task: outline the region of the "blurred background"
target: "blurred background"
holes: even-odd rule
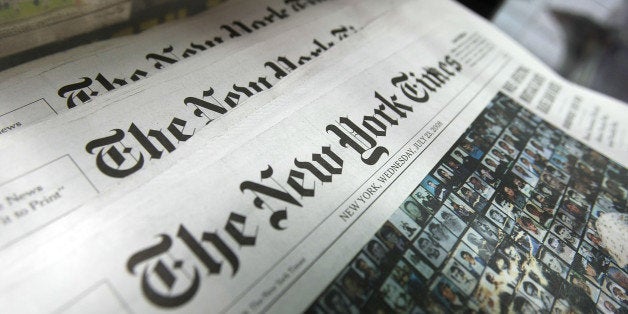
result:
[[[624,101],[628,101],[628,0],[457,0],[476,12],[504,31],[567,79]],[[81,45],[114,37],[138,33],[156,25],[183,18],[211,8],[224,0],[0,0],[0,71],[41,57]]]

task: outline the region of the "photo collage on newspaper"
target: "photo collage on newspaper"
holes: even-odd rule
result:
[[[595,221],[603,212],[625,212],[627,195],[626,169],[546,123],[502,93],[498,93],[449,151],[437,164],[387,221],[309,307],[308,313],[329,312],[347,313],[368,312],[402,312],[406,313],[476,311],[488,312],[625,313],[628,302],[628,275],[608,254],[595,231]]]

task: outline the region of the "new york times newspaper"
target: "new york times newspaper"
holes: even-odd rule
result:
[[[119,186],[127,180],[139,185],[169,167],[178,160],[173,154],[185,146],[202,128],[213,125],[221,118],[250,100],[269,92],[270,99],[280,94],[273,92],[274,86],[291,76],[298,75],[302,68],[340,46],[352,36],[361,36],[358,29],[392,7],[386,2],[362,2],[364,3],[332,12],[309,23],[304,23],[284,33],[271,38],[253,35],[250,40],[258,41],[224,59],[209,63],[201,57],[158,74],[130,88],[96,99],[92,108],[77,109],[64,115],[25,129],[21,133],[7,134],[0,145],[2,164],[0,174],[1,190],[12,197],[3,201],[1,214],[4,223],[0,238],[0,248],[8,245],[71,212],[79,209],[82,204],[94,196],[111,190],[126,191]],[[199,148],[193,145],[182,157]],[[235,126],[222,124],[222,129]],[[49,201],[38,203],[42,198]]]
[[[122,194],[109,193],[1,251],[0,299],[7,311],[83,312],[96,309],[111,312],[183,311],[190,312],[350,312],[368,311],[425,312],[511,309],[519,312],[551,310],[621,311],[628,276],[607,254],[595,232],[594,221],[601,213],[626,210],[625,130],[618,122],[627,115],[623,104],[566,83],[494,29],[454,3],[433,0],[409,2],[378,18],[357,35],[276,85],[272,92],[253,99],[212,124],[231,128],[206,127],[175,152],[178,162],[151,180]]]
[[[353,15],[361,15],[364,19],[359,23],[354,19],[338,19],[337,25],[324,30],[337,42],[339,37],[344,37],[349,30],[343,27],[362,27],[372,16],[373,12],[383,10],[396,1],[369,1],[358,3],[352,0],[320,1],[282,1],[278,0],[250,1],[239,0],[226,3],[192,18],[154,28],[142,34],[115,39],[80,48],[32,62],[0,73],[0,136],[19,130],[72,109],[83,107],[97,107],[95,100],[135,85],[190,60],[202,59],[204,64],[210,64],[250,47],[254,44],[278,36],[287,31],[309,23],[313,30],[318,28],[314,21],[355,6]],[[329,49],[330,39],[321,37],[318,42],[319,48]],[[309,42],[314,50],[316,43]],[[311,35],[319,34],[312,30]]]

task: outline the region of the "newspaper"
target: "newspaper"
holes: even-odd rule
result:
[[[229,2],[187,20],[155,28],[139,35],[115,39],[84,48],[80,48],[41,60],[0,73],[0,136],[13,132],[71,109],[93,105],[93,100],[129,87],[176,66],[190,59],[201,59],[210,64],[246,48],[250,43],[263,41],[285,31],[311,22],[328,14],[356,4],[355,0],[321,1],[308,2],[302,1],[285,2],[280,0],[248,1],[240,0]],[[345,36],[343,30],[337,30],[334,37]],[[380,1],[379,7],[390,5],[390,1]],[[248,40],[253,34],[257,40]],[[335,26],[342,27],[342,21]]]
[[[171,153],[178,162],[150,180],[122,192],[110,192],[1,251],[0,299],[7,311],[85,312],[89,310],[139,312],[177,310],[189,312],[293,312],[297,311],[354,312],[361,310],[390,312],[485,310],[541,311],[577,309],[588,312],[622,307],[627,275],[604,252],[592,226],[601,212],[626,210],[626,133],[619,122],[627,114],[623,104],[565,82],[490,26],[454,3],[433,0],[402,3],[327,53],[204,128]],[[35,175],[31,182],[71,172],[67,168]],[[31,155],[15,155],[14,166],[28,161]],[[97,177],[99,171],[82,170],[91,178]],[[148,95],[137,94],[127,99],[142,99]],[[146,170],[129,177],[139,179]]]
[[[137,84],[137,88],[105,96],[101,100],[108,103],[86,110],[74,111],[7,136],[0,145],[0,162],[4,165],[0,174],[1,190],[8,194],[16,193],[20,195],[41,188],[33,195],[63,195],[60,201],[47,203],[47,211],[37,211],[34,207],[26,211],[36,213],[27,217],[22,207],[23,202],[6,202],[3,207],[9,209],[0,215],[5,222],[0,241],[0,248],[10,244],[75,210],[94,196],[115,189],[122,192],[121,184],[126,181],[138,186],[178,161],[171,155],[186,145],[200,129],[210,125],[256,96],[267,93],[274,98],[273,86],[290,76],[298,73],[301,67],[331,51],[351,36],[359,36],[358,28],[391,7],[389,2],[369,1],[334,12],[275,37],[258,43],[231,55],[231,58],[208,64],[199,59],[162,73],[149,80]],[[48,176],[41,173],[65,170],[65,176]],[[19,216],[7,213],[19,210]],[[290,48],[284,45],[290,41]],[[34,187],[33,180],[39,181]]]

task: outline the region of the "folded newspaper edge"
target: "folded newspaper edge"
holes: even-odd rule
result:
[[[625,129],[619,122],[626,114],[623,104],[565,82],[485,23],[452,3],[440,1],[415,1],[403,3],[321,57],[195,133],[163,161],[174,164],[157,176],[146,175],[146,168],[118,186],[133,186],[128,190],[111,190],[0,252],[2,302],[10,312],[29,310],[67,312],[98,309],[131,312],[179,309],[188,311],[245,312],[300,310],[357,312],[360,308],[402,312],[473,309],[489,311],[504,310],[601,309],[620,308],[628,277],[605,254],[590,225],[600,212],[626,210]],[[14,200],[30,205],[44,188],[32,182],[56,177],[63,186],[80,190],[101,173],[80,167],[82,150],[58,151],[62,164],[46,164],[2,185],[6,189],[36,186]],[[66,192],[33,204],[39,208],[20,217],[38,216]],[[152,147],[165,153],[168,142],[153,133]],[[119,103],[156,100],[141,92]],[[16,154],[11,164],[17,166],[29,155]],[[126,183],[142,175],[145,184]],[[151,160],[152,170],[163,160]],[[80,140],[67,146],[87,144]]]
[[[365,4],[353,0],[319,1],[308,4],[302,3],[285,4],[277,0],[254,1],[229,1],[212,10],[189,19],[158,27],[139,35],[116,39],[86,47],[78,48],[0,73],[0,136],[7,134],[70,110],[82,107],[96,107],[95,100],[122,90],[129,92],[129,88],[165,72],[170,73],[172,69],[190,60],[203,58],[206,62],[215,62],[244,48],[252,43],[259,42],[323,17],[331,12],[337,12],[348,6],[357,6],[369,9]],[[380,8],[391,5],[394,1],[380,1],[369,6]],[[340,22],[334,32],[334,37],[345,36]]]

